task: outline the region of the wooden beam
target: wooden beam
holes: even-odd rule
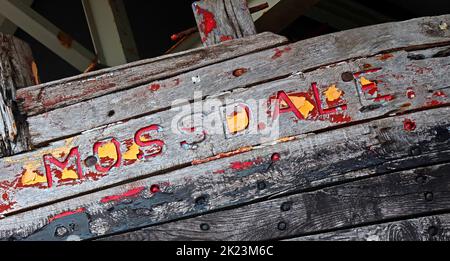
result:
[[[244,37],[256,34],[256,29],[249,11],[246,0],[229,0],[207,1],[206,0],[194,2],[192,5],[203,45],[208,46],[230,40]]]
[[[4,17],[0,14],[0,32],[6,34],[14,35],[17,29],[17,26],[13,23]],[[26,5],[31,6],[34,1],[35,0],[20,0]]]
[[[84,71],[91,64],[96,61],[96,56],[69,36],[21,1],[7,0],[0,0],[0,14],[1,14],[26,32],[42,43],[66,61],[80,71]]]
[[[101,63],[110,66],[115,66],[139,60],[138,50],[135,43],[134,38],[123,1],[124,0],[82,0],[83,5],[95,49]]]
[[[0,33],[0,124],[0,158],[12,155],[26,151],[30,149],[28,130],[25,120],[18,111],[16,101],[16,93],[17,89],[33,85],[34,81],[32,70],[34,61],[29,46],[25,43],[11,36]]]

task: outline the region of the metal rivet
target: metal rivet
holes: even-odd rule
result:
[[[88,167],[92,167],[96,165],[98,161],[97,157],[93,156],[90,156],[86,158],[85,161],[85,165]]]
[[[416,182],[419,184],[425,184],[427,180],[427,177],[423,175],[419,175],[418,177],[417,175]]]
[[[410,156],[418,156],[422,154],[421,148],[417,146],[413,147],[410,150]]]
[[[55,232],[55,236],[59,237],[63,237],[66,236],[69,232],[67,228],[63,226],[58,226],[60,227],[57,227]]]
[[[432,201],[433,201],[434,197],[433,193],[431,192],[427,192],[423,195],[425,196],[425,200],[429,202]]]
[[[292,202],[286,202],[282,204],[281,207],[281,211],[285,212],[290,211],[292,206]]]
[[[274,153],[271,158],[272,162],[275,162],[280,160],[281,158],[280,154],[278,153]]]
[[[287,224],[284,222],[280,222],[278,225],[278,230],[283,231],[287,229]]]
[[[259,181],[257,184],[257,186],[258,190],[262,190],[266,189],[267,186],[265,182],[263,181]]]
[[[431,236],[436,236],[438,233],[438,228],[434,226],[430,226],[428,229],[428,234]]]
[[[112,110],[108,112],[108,117],[113,117],[115,115],[115,111],[113,110]]]
[[[208,231],[210,228],[211,227],[207,224],[205,223],[200,225],[200,229],[203,231]]]
[[[354,80],[354,76],[353,73],[349,72],[344,72],[341,76],[343,81],[345,82],[349,82]]]
[[[161,190],[160,191],[160,186],[156,184],[152,185],[150,188],[150,192],[154,194],[160,192]]]

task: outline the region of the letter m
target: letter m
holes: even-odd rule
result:
[[[81,161],[79,152],[78,147],[71,150],[65,159],[61,161],[55,158],[51,155],[44,155],[44,163],[48,185],[48,188],[51,188],[53,185],[53,179],[52,175],[54,174],[58,179],[63,181],[68,180],[73,180],[82,178],[83,174],[82,172]]]

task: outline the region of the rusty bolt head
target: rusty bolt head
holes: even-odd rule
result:
[[[240,68],[233,71],[233,76],[237,77],[241,77],[243,75],[248,72],[248,69],[244,68]]]

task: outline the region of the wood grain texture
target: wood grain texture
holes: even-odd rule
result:
[[[0,222],[0,238],[19,240],[56,240],[87,239],[111,234],[202,214],[277,196],[305,191],[340,183],[428,165],[448,162],[450,157],[450,142],[448,138],[450,125],[449,108],[440,108],[397,117],[379,120],[364,124],[313,135],[302,136],[293,141],[270,146],[258,147],[249,152],[216,160],[200,166],[193,166],[118,186],[14,215],[9,215]],[[60,226],[70,227],[74,222],[80,229],[55,238],[55,230]],[[412,132],[404,130],[404,119],[410,119],[416,121],[417,129]],[[53,200],[65,190],[53,190],[53,192],[40,191],[41,195],[47,195]],[[155,185],[159,186],[159,192],[155,192]],[[424,175],[414,176],[410,178],[417,178]]]
[[[446,214],[442,215],[429,216],[415,219],[411,219],[388,223],[358,228],[343,230],[322,234],[291,239],[290,241],[446,241],[450,240],[450,214]]]
[[[384,55],[367,58],[320,69],[304,74],[273,82],[207,99],[214,106],[202,108],[205,118],[217,119],[216,124],[198,128],[192,125],[182,132],[174,131],[181,128],[178,124],[184,116],[191,116],[192,108],[187,109],[180,115],[178,108],[89,131],[75,137],[53,143],[48,146],[26,154],[0,160],[0,167],[4,170],[0,175],[0,182],[9,193],[14,206],[2,212],[9,213],[46,203],[50,200],[58,200],[123,182],[132,179],[161,174],[170,170],[208,161],[210,157],[247,150],[262,144],[272,144],[285,138],[304,134],[324,132],[331,128],[339,128],[348,125],[406,112],[448,105],[449,101],[442,84],[448,82],[448,57],[438,57],[430,59],[409,60],[410,53],[403,51],[390,54],[388,60]],[[274,126],[270,126],[272,119],[265,122],[266,131],[255,130],[261,122],[251,117],[249,125],[254,127],[234,135],[228,132],[229,123],[224,119],[225,115],[221,108],[226,100],[227,106],[232,105],[230,101],[246,102],[253,99],[264,103],[281,91],[290,94],[292,99],[307,98],[313,108],[306,119],[301,119],[292,111],[281,113],[276,119]],[[343,104],[326,104],[323,98],[315,98],[310,85],[316,82],[318,95],[322,96],[331,89],[339,88]],[[369,79],[378,86],[373,98],[361,84],[362,77]],[[404,119],[403,128],[413,132],[418,125],[413,119]],[[349,82],[342,82],[342,72],[356,72],[357,78]],[[361,74],[360,70],[367,62],[382,69]],[[345,110],[341,109],[319,113],[319,103],[324,109],[336,106],[347,106]],[[426,50],[412,53],[415,55],[440,52]],[[252,108],[252,115],[259,111],[266,115],[266,109]],[[387,95],[396,98],[387,100],[376,99]],[[43,195],[44,191],[53,196],[36,198],[36,195]],[[86,162],[93,157],[97,161],[89,166]],[[413,87],[414,97],[408,94]],[[428,73],[422,73],[425,67]]]
[[[16,95],[17,89],[29,86],[33,84],[34,80],[31,67],[33,60],[31,50],[27,44],[11,36],[0,33],[0,157],[13,155],[27,150],[30,148],[26,122],[17,110],[16,99]]]
[[[247,1],[243,0],[219,0],[215,1],[205,0],[194,2],[192,6],[202,41],[205,46],[209,46],[233,39],[236,39],[256,34],[256,29],[251,15],[247,5]]]
[[[369,118],[370,112],[360,114],[360,109],[365,108],[377,111],[377,116],[398,110],[411,109],[445,102],[446,97],[434,97],[432,93],[440,91],[448,92],[450,76],[448,75],[450,57],[434,57],[432,56],[450,48],[448,47],[427,49],[428,56],[421,60],[412,60],[412,56],[422,55],[424,51],[412,52],[402,51],[343,62],[339,64],[315,70],[289,78],[260,85],[249,87],[244,91],[239,89],[249,82],[257,82],[260,75],[252,72],[261,66],[243,67],[248,72],[240,77],[235,77],[232,70],[224,75],[224,68],[237,68],[232,61],[224,63],[216,68],[203,68],[201,72],[195,71],[149,85],[118,93],[108,95],[92,100],[80,103],[28,118],[30,133],[33,145],[37,146],[62,137],[68,137],[101,126],[156,112],[161,108],[169,109],[171,102],[182,97],[186,102],[195,100],[197,96],[203,98],[223,96],[222,100],[229,99],[248,101],[252,99],[257,101],[267,100],[272,96],[276,96],[278,91],[283,90],[287,93],[310,92],[312,97],[312,83],[316,83],[321,96],[330,86],[334,85],[345,93],[344,97],[347,101],[349,109],[347,114],[350,119]],[[345,82],[341,79],[344,72],[351,72],[359,75],[354,81]],[[367,89],[360,84],[363,79],[379,82],[376,87]],[[197,75],[201,75],[201,84],[191,81]],[[410,90],[416,94],[412,100],[406,93]],[[386,97],[390,95],[393,100],[385,100],[378,97]],[[322,109],[328,108],[327,102],[323,101]],[[230,89],[234,89],[235,95],[228,95]],[[251,75],[256,78],[249,79],[246,75]],[[411,106],[401,107],[408,104]]]
[[[381,52],[387,52],[393,49],[408,49],[423,48],[427,45],[441,45],[450,41],[449,31],[441,31],[430,36],[430,30],[424,30],[434,24],[438,28],[439,21],[449,20],[448,16],[428,18],[399,23],[388,24],[348,31],[312,39],[286,46],[260,52],[209,66],[167,79],[154,82],[125,91],[111,94],[35,116],[29,118],[32,137],[35,145],[51,140],[76,134],[90,129],[167,109],[172,105],[172,101],[180,99],[193,99],[195,92],[201,92],[201,98],[241,88],[246,88],[276,79],[286,77],[296,72],[308,72],[324,66],[358,57],[369,57]],[[240,68],[246,72],[237,78],[233,73]],[[418,70],[424,76],[431,75],[429,71]],[[360,64],[358,70],[363,70],[364,64]],[[406,68],[402,68],[412,70],[415,68]]]
[[[414,215],[421,215],[435,211],[449,211],[450,192],[450,165],[446,164],[374,177],[368,179],[318,190],[310,192],[249,205],[243,207],[209,214],[193,218],[160,225],[137,231],[105,238],[105,240],[220,240],[226,241],[233,240],[273,240],[305,234],[366,224],[370,222],[380,222],[391,219],[399,219]],[[290,204],[289,211],[283,211],[282,204]],[[424,176],[425,182],[418,182],[417,176]]]
[[[227,42],[207,48],[199,48],[178,53],[140,61],[112,68],[97,71],[24,89],[18,92],[18,97],[21,101],[20,108],[21,112],[28,115],[34,115],[80,102],[111,93],[135,87],[135,86],[144,85],[150,82],[174,76],[178,74],[193,70],[212,64],[244,55],[249,53],[256,52],[287,43],[287,38],[267,32],[256,35]]]

